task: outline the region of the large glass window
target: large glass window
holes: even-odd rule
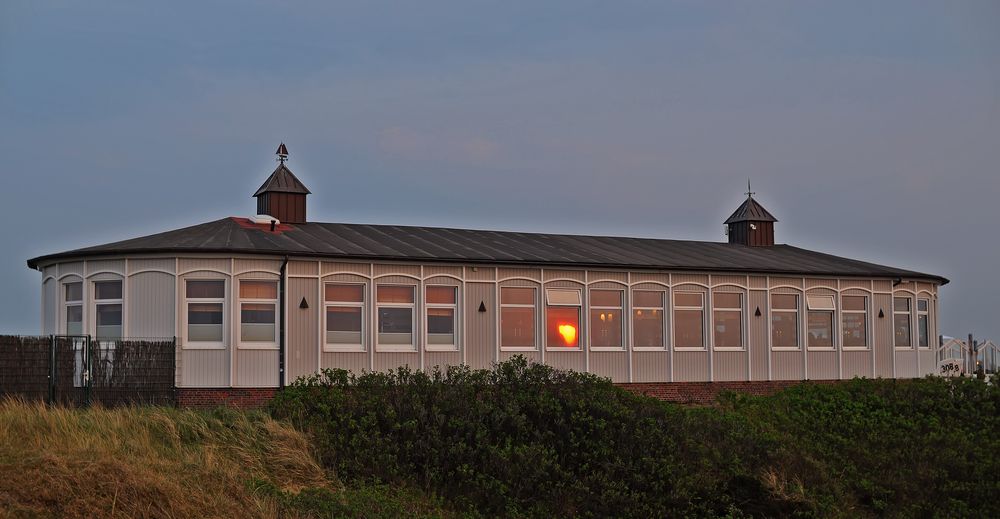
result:
[[[835,309],[833,296],[815,296],[811,295],[806,298],[808,309],[807,319],[808,329],[808,346],[812,348],[834,348],[833,335],[833,331],[834,313]]]
[[[868,348],[868,335],[867,331],[868,313],[867,297],[863,296],[843,296],[841,299],[842,306],[841,311],[842,324],[843,328],[842,333],[842,346],[846,348]]]
[[[674,296],[674,348],[704,349],[704,295],[700,293],[692,293],[676,292]]]
[[[83,282],[72,282],[64,284],[65,328],[66,335],[83,335]]]
[[[96,330],[96,338],[101,339],[120,339],[122,335],[122,280],[98,281],[94,283],[95,292]]]
[[[664,348],[664,291],[634,290],[632,294],[633,307],[632,311],[633,327],[633,348]]]
[[[456,330],[457,326],[457,288],[453,286],[427,286],[426,291],[426,305],[427,349],[434,349],[453,350],[457,348]]]
[[[187,316],[187,341],[197,347],[223,346],[224,338],[224,328],[225,280],[186,280]]]
[[[893,301],[894,342],[896,347],[911,348],[912,344],[911,321],[911,302],[910,298],[902,297],[896,297]]]
[[[920,348],[929,348],[929,301],[926,299],[918,299],[917,304],[918,328],[918,344]]]
[[[241,343],[256,343],[260,345],[272,346],[277,343],[277,330],[276,321],[277,315],[278,293],[277,281],[253,280],[240,280],[239,285],[241,325]]]
[[[501,335],[500,339],[502,348],[523,349],[535,349],[536,345],[535,322],[536,297],[534,288],[502,287],[500,291],[500,317]]]
[[[623,313],[623,292],[618,290],[611,290],[595,289],[590,291],[590,328],[591,346],[595,348],[603,348],[624,349],[622,311]]]
[[[799,348],[799,296],[794,294],[771,294],[771,324],[772,346],[776,348]]]
[[[414,299],[415,287],[399,285],[377,285],[376,290],[377,316],[377,326],[378,330],[377,345],[391,349],[414,349],[415,345],[413,333],[414,325]]]
[[[363,322],[365,285],[360,284],[326,284],[325,291],[326,336],[325,341],[329,349],[351,349],[364,350]]]
[[[550,348],[580,348],[580,315],[582,303],[580,290],[568,289],[546,289],[546,335],[547,339],[546,346]]]
[[[743,349],[743,298],[741,293],[715,292],[712,297],[714,328],[714,344],[716,348]]]

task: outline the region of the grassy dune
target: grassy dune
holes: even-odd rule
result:
[[[265,414],[221,410],[208,412],[159,408],[70,410],[13,401],[0,402],[0,517],[177,517],[372,517],[406,515],[436,516],[441,514],[432,503],[406,491],[376,486],[344,487],[334,476],[319,466],[305,437],[291,427],[268,418]]]

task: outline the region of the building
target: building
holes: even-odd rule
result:
[[[943,336],[939,339],[940,345],[938,353],[939,374],[953,376],[962,375],[972,372],[971,359],[972,355],[967,343],[953,337]]]
[[[405,365],[421,369],[463,363],[478,368],[518,355],[560,368],[591,372],[621,383],[750,382],[841,379],[855,377],[917,377],[937,371],[936,345],[939,287],[949,282],[943,277],[873,264],[775,243],[775,219],[751,194],[726,221],[728,243],[616,237],[542,234],[421,227],[307,222],[308,190],[286,165],[287,150],[279,147],[279,165],[256,193],[256,217],[233,217],[124,241],[29,259],[28,266],[42,272],[42,331],[46,334],[89,334],[100,338],[177,336],[177,386],[193,391],[276,387],[320,369],[383,370]]]

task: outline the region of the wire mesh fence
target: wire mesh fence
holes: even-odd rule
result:
[[[99,403],[105,406],[114,406],[140,404],[175,405],[175,338],[150,338],[94,339],[88,336],[46,336],[42,337],[0,336],[0,396],[15,396],[30,400],[42,400],[53,404],[77,406]]]

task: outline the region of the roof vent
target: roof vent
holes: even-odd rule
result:
[[[249,217],[249,220],[254,224],[261,225],[280,224],[277,218],[264,214],[260,214]]]

